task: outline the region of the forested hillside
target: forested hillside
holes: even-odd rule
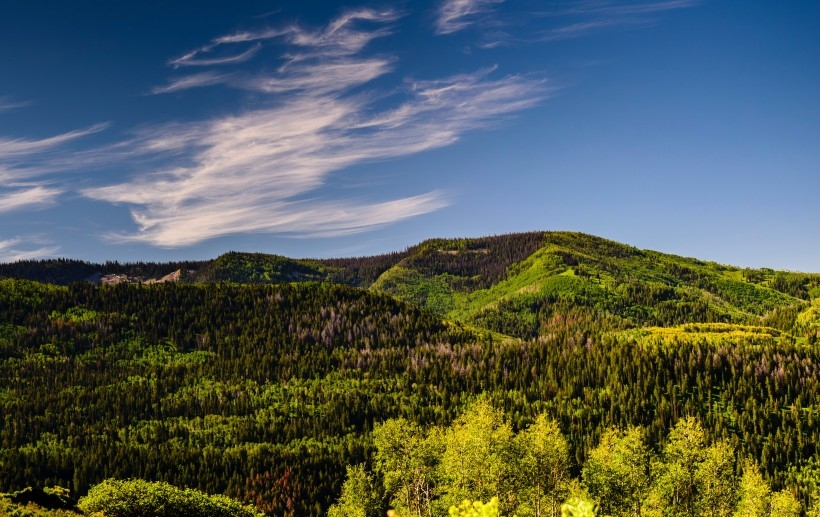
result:
[[[478,239],[432,240],[417,247],[412,254],[381,275],[371,288],[429,308],[447,319],[469,323],[515,337],[530,338],[549,333],[553,322],[571,312],[575,318],[601,320],[607,328],[622,328],[720,322],[772,326],[801,338],[813,335],[812,328],[798,322],[798,315],[810,307],[809,299],[820,297],[820,275],[777,271],[744,269],[651,251],[646,251],[596,237],[577,233],[547,232]]]
[[[105,479],[141,478],[233,497],[271,515],[324,515],[341,492],[349,466],[362,464],[381,487],[388,474],[378,468],[378,429],[397,418],[424,434],[453,425],[476,400],[502,411],[498,416],[516,436],[544,418],[554,422],[567,444],[567,476],[585,484],[582,472],[607,433],[639,426],[648,451],[662,458],[671,432],[685,417],[695,417],[703,429],[704,447],[723,443],[731,453],[735,484],[749,460],[774,490],[791,490],[806,510],[820,480],[820,348],[820,275],[741,269],[638,249],[578,233],[533,233],[476,239],[431,240],[400,253],[356,259],[296,260],[267,255],[231,253],[213,261],[157,265],[117,265],[119,273],[138,281],[104,284],[65,281],[102,270],[69,261],[28,262],[1,266],[0,303],[0,492],[60,485],[80,496]],[[378,493],[378,515],[383,515],[395,493]],[[178,270],[189,272],[165,283],[145,284]],[[16,277],[38,277],[50,284]]]

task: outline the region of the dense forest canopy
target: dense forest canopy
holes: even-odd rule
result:
[[[701,427],[705,446],[720,444],[732,453],[732,509],[741,499],[744,471],[755,471],[772,493],[792,494],[806,511],[820,479],[820,371],[820,275],[734,267],[642,250],[580,233],[536,232],[475,239],[430,240],[399,253],[367,258],[306,260],[259,254],[229,253],[213,261],[166,264],[90,264],[65,259],[0,265],[0,352],[0,493],[60,485],[80,497],[105,480],[135,478],[228,496],[270,515],[324,515],[339,498],[349,470],[358,465],[376,487],[386,487],[392,471],[380,467],[379,431],[398,420],[422,436],[455,425],[478,400],[495,409],[511,437],[523,436],[541,421],[551,422],[566,444],[566,474],[606,510],[606,503],[585,474],[603,442],[638,428],[648,456],[663,461],[675,427],[691,416]],[[457,500],[438,485],[429,495],[440,512]],[[386,488],[373,501],[379,516],[396,501]],[[488,502],[491,492],[457,493]],[[502,498],[500,509],[515,509]]]

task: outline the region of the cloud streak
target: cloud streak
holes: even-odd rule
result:
[[[477,18],[493,11],[494,7],[498,4],[503,3],[504,0],[444,0],[438,9],[436,23],[436,33],[440,35],[449,34],[463,30],[477,22]]]
[[[573,22],[543,31],[538,40],[543,41],[551,41],[581,37],[608,28],[628,26],[644,26],[657,22],[653,16],[669,11],[678,10],[693,7],[698,4],[700,0],[670,0],[639,2],[627,4],[621,4],[606,0],[576,0],[563,5],[560,9],[540,13],[542,17],[573,18]]]
[[[505,9],[494,9],[489,0],[446,0],[442,5],[437,22],[437,34],[454,32],[479,23],[481,29],[476,46],[485,49],[511,45],[525,45],[583,37],[614,28],[641,28],[657,23],[660,15],[670,11],[685,9],[698,5],[701,0],[654,0],[626,3],[610,0],[570,0],[562,2],[554,2],[554,7],[538,10],[530,4],[505,4]],[[442,27],[450,27],[450,31],[442,31]],[[444,15],[445,7],[450,14]]]
[[[390,10],[356,9],[345,13],[320,30],[311,30],[295,25],[274,29],[267,28],[255,31],[244,31],[216,38],[207,44],[170,61],[169,65],[175,68],[190,66],[210,66],[239,63],[252,59],[268,40],[281,39],[286,43],[297,47],[308,48],[321,52],[322,57],[337,55],[349,55],[358,52],[373,39],[390,33],[390,27],[383,27],[374,31],[365,31],[357,30],[356,25],[361,22],[384,24],[397,20],[401,16],[398,11]],[[224,55],[209,57],[219,52],[225,47],[232,48],[253,43],[249,48]]]
[[[0,214],[17,210],[24,208],[39,207],[53,204],[58,196],[63,192],[61,189],[51,188],[41,185],[36,185],[29,188],[17,189],[3,189],[0,193]]]
[[[264,34],[286,35],[281,58],[285,63],[272,74],[251,76],[232,76],[225,84],[266,94],[267,101],[257,109],[201,122],[153,128],[138,136],[128,145],[163,165],[123,183],[83,190],[85,197],[130,206],[136,232],[110,235],[113,240],[143,242],[165,247],[186,246],[228,234],[262,232],[306,236],[337,236],[362,232],[441,209],[449,204],[444,192],[432,191],[390,200],[328,199],[323,188],[332,174],[358,164],[401,157],[452,144],[466,132],[496,125],[517,111],[533,106],[548,94],[544,80],[523,76],[495,77],[495,68],[433,80],[405,80],[387,94],[371,83],[390,77],[394,57],[366,54],[367,42],[386,35],[396,13],[361,10],[347,13],[315,31],[294,26]],[[209,46],[251,41],[265,36],[260,33],[240,33],[213,40]]]
[[[189,89],[216,85],[227,82],[230,78],[230,74],[221,74],[213,72],[202,73],[179,77],[172,79],[167,85],[153,88],[151,91],[152,94],[158,94],[171,93]]]
[[[564,4],[562,8],[548,14],[564,16],[569,15],[601,15],[618,17],[650,14],[693,7],[698,4],[701,0],[671,0],[651,1],[626,4],[620,4],[607,0],[577,0]]]
[[[169,63],[174,67],[189,66],[209,66],[242,63],[251,59],[261,48],[261,44],[257,43],[248,49],[238,54],[209,58],[196,58],[196,55],[206,52],[204,49],[196,53],[190,54]]]
[[[44,181],[33,181],[48,173],[60,170],[64,158],[53,154],[68,143],[103,130],[106,125],[97,125],[86,129],[73,131],[42,139],[0,138],[0,214],[24,209],[37,208],[53,205],[59,195],[63,193],[64,189],[50,186]]]
[[[0,112],[10,110],[28,106],[32,103],[26,102],[16,102],[0,95]]]
[[[20,138],[16,139],[0,137],[0,163],[6,162],[12,160],[39,154],[53,149],[69,142],[104,130],[108,126],[105,124],[100,124],[81,130],[76,130],[51,137],[43,139],[24,139]]]
[[[20,249],[20,244],[24,244],[23,239],[17,237],[9,239],[0,239],[0,262],[6,262],[6,263],[43,258],[54,255],[59,249],[59,247],[53,246],[43,246],[39,248],[31,249]],[[35,241],[35,245],[38,245]]]

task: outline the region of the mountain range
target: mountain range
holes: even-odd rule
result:
[[[531,232],[475,238],[431,239],[400,252],[364,257],[329,259],[294,259],[272,254],[229,252],[213,260],[164,263],[96,263],[59,259],[0,264],[0,277],[19,278],[62,285],[78,282],[105,283],[160,283],[164,282],[266,284],[289,282],[326,282],[344,284],[386,294],[427,309],[448,321],[517,338],[530,338],[550,332],[551,325],[570,314],[578,321],[599,320],[605,328],[670,327],[698,323],[720,323],[771,328],[789,338],[816,340],[820,327],[820,274],[737,267],[638,248],[590,235],[571,232]]]

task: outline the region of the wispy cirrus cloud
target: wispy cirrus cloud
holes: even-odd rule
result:
[[[32,238],[27,242],[18,237],[7,239],[0,239],[0,262],[15,262],[19,261],[45,258],[54,255],[59,249],[59,247],[46,245],[37,237]],[[31,249],[31,245],[41,246],[38,248]]]
[[[511,45],[524,45],[583,37],[616,28],[640,28],[656,24],[663,13],[693,7],[699,4],[701,0],[652,0],[633,2],[623,2],[615,0],[568,0],[564,2],[556,2],[548,9],[537,9],[531,4],[504,4],[510,8],[492,10],[492,17],[485,15],[492,7],[479,8],[476,13],[462,19],[456,15],[452,24],[453,32],[481,21],[481,29],[476,46],[485,49]],[[447,0],[441,7],[448,6],[452,14],[470,8],[475,0]],[[447,18],[439,16],[438,24]],[[437,33],[442,34],[441,29],[437,26]]]
[[[216,85],[227,82],[231,76],[230,74],[222,74],[214,72],[204,72],[202,73],[173,78],[169,83],[164,86],[156,87],[151,90],[151,93],[156,94],[172,93],[193,88],[197,88]]]
[[[176,68],[190,66],[210,66],[222,64],[231,64],[246,61],[254,56],[261,48],[260,41],[266,40],[282,36],[287,31],[266,29],[259,31],[248,31],[220,37],[201,47],[169,61],[168,65]],[[256,43],[249,48],[236,50],[232,53],[221,54],[215,57],[216,53],[226,46],[232,47],[247,43]]]
[[[261,48],[261,44],[257,43],[248,49],[237,54],[206,58],[199,58],[196,56],[206,51],[202,50],[181,57],[181,58],[171,61],[170,64],[176,67],[185,66],[207,66],[242,63],[251,59]]]
[[[539,41],[552,41],[576,38],[607,28],[618,26],[622,26],[628,23],[626,20],[620,19],[616,20],[612,19],[602,19],[598,20],[583,21],[560,26],[543,32],[538,38]],[[638,21],[633,21],[629,23],[638,23]]]
[[[0,189],[0,214],[17,210],[24,208],[39,207],[53,204],[58,196],[64,191],[58,188],[50,188],[43,185],[36,184],[26,188],[14,188],[10,189],[6,188]]]
[[[26,157],[31,157],[54,149],[66,143],[104,130],[108,126],[105,124],[98,124],[85,129],[72,131],[42,139],[32,139],[0,137],[0,164]]]
[[[474,24],[480,16],[492,12],[496,5],[504,2],[504,0],[444,0],[440,5],[438,9],[436,21],[436,33],[441,35],[453,33],[464,29]]]
[[[698,4],[701,0],[652,0],[641,2],[624,3],[611,0],[574,0],[563,4],[558,8],[548,13],[556,15],[599,15],[619,17],[650,14],[693,7]]]
[[[356,9],[346,12],[322,29],[312,30],[295,25],[274,29],[269,28],[253,31],[244,31],[216,38],[207,44],[170,61],[169,65],[175,68],[190,66],[209,66],[239,63],[251,59],[262,47],[266,40],[282,39],[289,44],[300,47],[321,50],[323,58],[335,55],[347,55],[358,52],[373,39],[390,33],[390,27],[382,27],[376,30],[368,31],[357,30],[354,26],[358,22],[370,22],[383,24],[397,20],[401,15],[397,10]],[[253,43],[250,47],[243,50],[236,47]],[[220,53],[226,48],[230,49],[224,55]]]
[[[277,75],[226,74],[212,71],[174,78],[168,85],[154,88],[151,93],[158,94],[176,92],[187,89],[224,84],[237,88],[260,91],[264,93],[283,93],[290,90],[333,85],[334,90],[349,82],[361,82],[361,73],[369,74],[369,80],[385,73],[392,60],[383,58],[352,61],[346,58],[359,52],[374,39],[389,35],[391,31],[389,24],[401,16],[396,10],[385,10],[357,9],[343,14],[323,28],[311,30],[297,25],[290,25],[283,28],[239,32],[216,38],[204,46],[169,61],[169,65],[175,68],[187,66],[215,66],[234,63],[234,58],[250,59],[262,46],[263,41],[277,39],[281,45],[289,46],[289,51],[280,57],[282,64]],[[221,57],[206,57],[220,51],[225,47],[232,48],[253,42],[251,49]],[[358,27],[360,23],[381,24],[375,28],[365,31]],[[324,73],[330,80],[323,80],[318,72]],[[303,61],[315,61],[309,66],[303,66]]]
[[[37,208],[53,205],[58,197],[66,189],[57,187],[41,179],[44,175],[61,170],[66,157],[56,154],[64,145],[104,129],[105,125],[98,125],[88,128],[64,133],[50,137],[38,139],[0,137],[0,214],[24,209]]]
[[[14,101],[6,97],[0,96],[0,112],[13,109],[25,107],[31,105],[31,103],[26,101]]]
[[[555,17],[562,20],[566,19],[570,22],[561,22],[558,26],[541,31],[539,41],[549,41],[574,38],[585,36],[607,28],[632,26],[637,27],[651,25],[657,21],[656,15],[669,11],[684,9],[696,6],[701,0],[652,0],[641,2],[622,3],[610,0],[575,0],[562,4],[554,10],[543,11],[539,13],[541,17]]]
[[[83,190],[87,198],[130,205],[136,232],[111,236],[114,240],[143,242],[166,247],[191,245],[214,237],[237,233],[265,232],[304,236],[335,236],[357,233],[441,209],[449,203],[445,194],[435,190],[392,200],[326,199],[322,190],[331,174],[361,163],[396,158],[452,144],[468,131],[490,127],[517,111],[533,106],[548,94],[543,79],[514,75],[495,78],[495,68],[433,80],[404,80],[386,93],[372,85],[375,80],[389,77],[395,57],[367,54],[367,43],[388,34],[396,13],[358,10],[340,16],[322,28],[312,30],[294,26],[264,34],[286,34],[279,58],[285,63],[273,73],[232,77],[226,84],[267,94],[269,101],[242,113],[205,121],[153,128],[136,137],[129,146],[155,159],[165,158],[164,165],[123,183]],[[242,33],[214,40],[210,45],[252,40],[260,35]]]
[[[323,60],[312,63],[302,63],[282,69],[284,73],[273,76],[265,76],[253,78],[240,82],[238,86],[267,93],[278,94],[291,93],[300,91],[314,95],[324,95],[345,90],[368,82],[386,74],[391,71],[392,60],[383,58],[371,58],[351,60],[346,59],[328,60]]]

